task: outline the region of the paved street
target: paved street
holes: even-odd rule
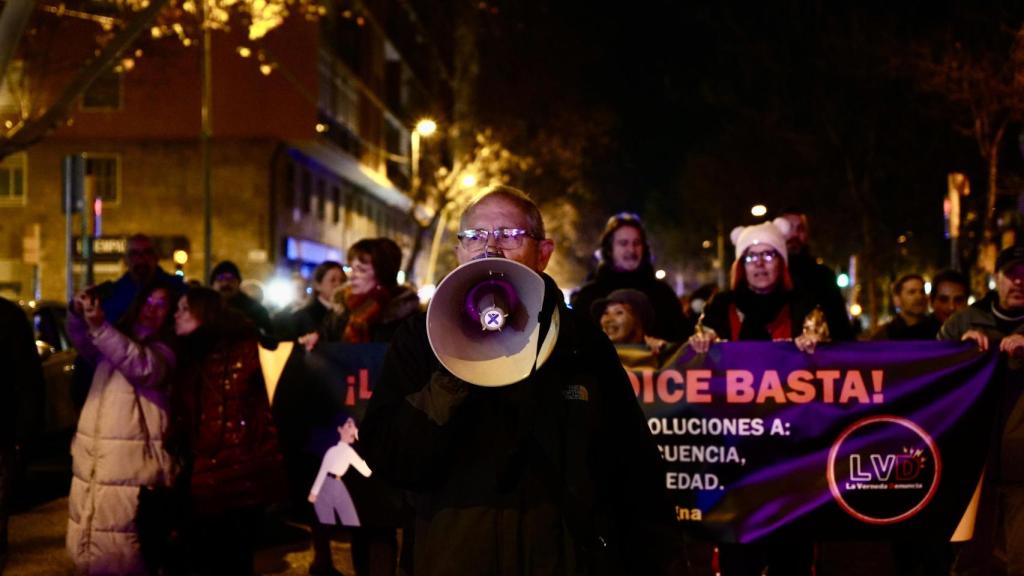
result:
[[[4,576],[48,576],[71,575],[75,572],[64,548],[68,504],[66,498],[59,498],[12,516],[10,526],[10,556]],[[306,575],[312,558],[312,551],[307,530],[297,525],[284,524],[273,534],[267,535],[269,543],[258,552],[256,559],[256,569],[259,574],[276,575]],[[335,567],[346,574],[353,574],[348,541],[344,536],[339,536],[339,540],[331,543]]]

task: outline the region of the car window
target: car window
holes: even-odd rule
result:
[[[66,346],[64,342],[61,326],[54,314],[52,309],[42,308],[36,310],[33,316],[33,321],[36,338],[52,346],[57,350],[64,350]]]

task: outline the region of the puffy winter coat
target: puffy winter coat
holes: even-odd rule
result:
[[[140,486],[170,485],[174,471],[170,457],[164,449],[163,438],[167,425],[168,391],[165,386],[166,376],[174,366],[175,358],[171,349],[162,342],[137,343],[107,323],[93,331],[77,316],[69,314],[68,333],[79,352],[95,363],[96,369],[72,445],[73,475],[69,500],[70,513],[66,546],[79,572],[85,574],[145,574],[135,522]]]

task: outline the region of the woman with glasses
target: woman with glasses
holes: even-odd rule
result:
[[[787,269],[787,253],[785,233],[790,223],[780,218],[772,222],[733,229],[731,238],[736,247],[736,259],[732,268],[732,289],[715,295],[705,308],[701,328],[688,340],[696,353],[704,353],[718,340],[751,341],[792,340],[801,351],[812,353],[822,335],[803,335],[804,320],[819,304],[810,297],[795,291]],[[814,548],[813,542],[769,537],[767,541],[744,544],[719,544],[719,557],[722,576],[760,575],[766,566],[771,574],[806,576],[812,575]]]
[[[153,549],[143,532],[143,523],[138,515],[140,494],[148,487],[170,487],[175,470],[164,443],[168,420],[169,391],[168,375],[175,367],[175,356],[169,343],[173,336],[173,316],[171,312],[176,292],[171,285],[158,281],[144,288],[116,326],[107,321],[99,298],[93,290],[80,291],[72,301],[67,324],[68,333],[77,350],[96,367],[71,448],[73,474],[69,499],[69,521],[66,546],[80,574],[145,574],[155,572],[159,567],[145,561]]]
[[[347,282],[334,292],[330,314],[325,318],[321,330],[303,338],[307,347],[318,342],[340,342],[348,344],[388,343],[400,324],[421,310],[418,295],[410,288],[397,282],[402,258],[401,249],[393,240],[381,237],[359,240],[348,249],[347,257],[350,268]],[[360,522],[352,533],[352,555],[356,573],[370,576],[395,574],[398,554],[397,530],[402,520],[401,495],[373,478],[360,477],[347,480],[361,507],[359,513]],[[330,547],[330,523],[314,522],[312,527],[314,547],[314,558],[309,574],[337,574],[332,562]],[[406,544],[411,540],[410,532],[404,534]],[[344,517],[340,524],[347,524]]]

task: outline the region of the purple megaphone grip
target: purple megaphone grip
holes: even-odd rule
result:
[[[481,311],[477,306],[478,298],[489,292],[497,292],[502,295],[507,303],[509,309],[505,311],[508,315],[518,307],[518,298],[513,285],[508,281],[501,279],[488,279],[478,284],[467,293],[465,301],[465,309],[470,318],[475,322],[479,322]]]

